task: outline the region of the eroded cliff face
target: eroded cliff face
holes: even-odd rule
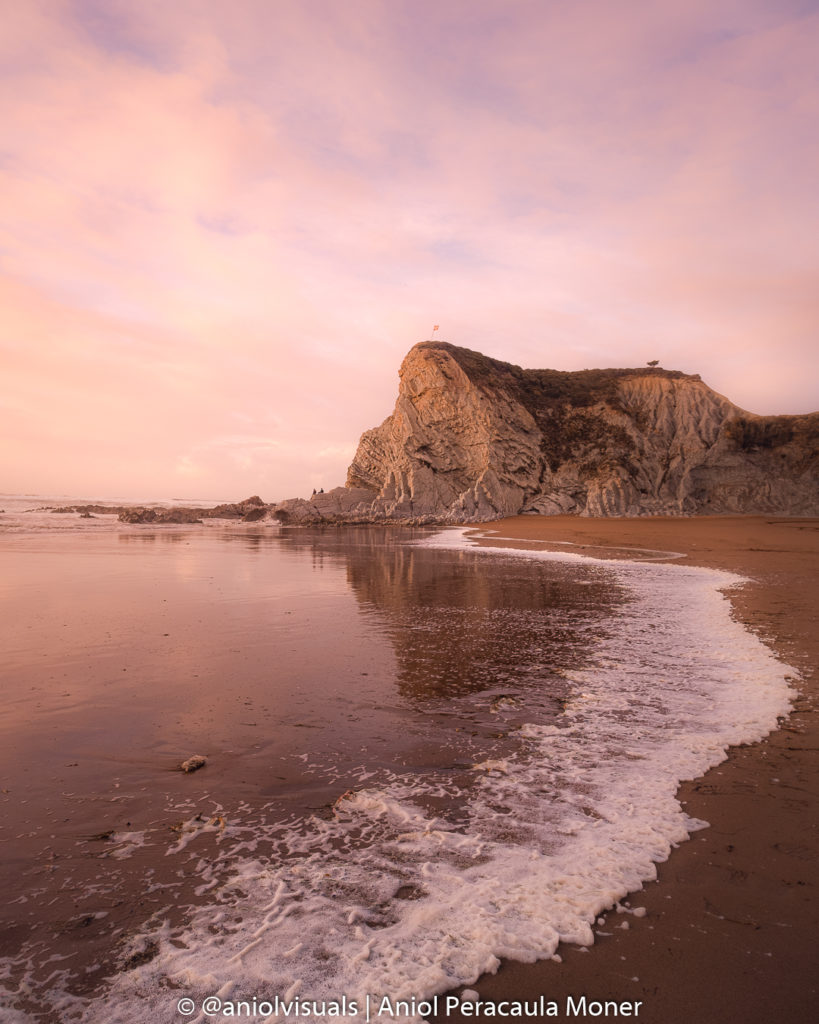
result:
[[[609,515],[778,512],[792,514],[819,513],[819,415],[762,418],[742,411],[695,376],[659,369],[578,371],[524,370],[445,343],[426,342],[413,347],[401,366],[399,393],[394,412],[382,425],[363,434],[345,486],[315,497],[309,504],[317,518],[349,517],[419,519],[459,522],[481,521],[519,513]]]

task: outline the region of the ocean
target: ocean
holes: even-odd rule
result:
[[[629,914],[628,895],[656,876],[656,864],[698,827],[676,800],[677,785],[722,761],[727,745],[763,738],[789,708],[788,667],[732,618],[724,590],[742,583],[727,573],[641,558],[475,546],[470,530],[357,527],[291,529],[210,521],[200,526],[138,526],[32,509],[79,500],[0,497],[0,607],[4,657],[1,735],[0,1008],[8,1022],[158,1022],[238,1016],[245,1020],[416,1019],[426,999],[471,983],[506,957],[527,961],[554,956],[560,941],[591,945],[597,914],[615,904]],[[206,767],[187,775],[178,766],[194,753],[206,757]]]

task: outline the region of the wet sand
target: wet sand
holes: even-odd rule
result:
[[[689,815],[711,823],[658,866],[658,879],[626,901],[644,917],[611,912],[598,925],[595,945],[588,950],[561,945],[562,963],[504,964],[496,975],[482,978],[473,988],[488,1001],[546,998],[557,1002],[560,1019],[572,1019],[565,1014],[568,995],[602,1001],[629,1001],[633,1016],[646,1024],[724,1024],[728,1022],[794,1024],[814,1018],[817,1011],[816,933],[819,922],[817,879],[819,872],[819,717],[817,713],[819,642],[817,595],[819,588],[819,520],[764,517],[706,517],[694,519],[582,519],[571,517],[514,517],[479,530],[489,544],[501,538],[547,545],[571,541],[587,554],[601,554],[600,547],[649,548],[682,553],[677,561],[728,570],[746,576],[751,582],[730,594],[735,615],[800,673],[793,713],[765,742],[731,749],[728,759],[704,777],[684,785],[679,794]],[[475,1016],[442,1013],[431,1020],[475,1020]]]
[[[520,747],[516,729],[536,711],[549,722],[561,713],[568,686],[560,670],[576,667],[620,596],[606,573],[511,559],[487,572],[486,559],[474,553],[411,546],[430,533],[372,527],[276,533],[166,527],[136,532],[50,530],[0,536],[5,669],[0,732],[0,962],[0,1023],[14,1008],[45,1024],[64,1024],[68,1005],[86,1005],[89,1023],[112,1020],[102,1005],[109,980],[134,974],[148,1000],[165,989],[138,979],[159,954],[158,926],[182,929],[202,906],[239,903],[229,883],[251,854],[272,865],[328,852],[310,821],[333,821],[338,800],[357,788],[384,788],[401,776],[430,816],[444,811],[457,822],[478,778],[473,765],[510,756]],[[117,1019],[134,1020],[149,1009],[121,998]],[[521,709],[494,706],[509,684],[523,700]],[[204,770],[186,775],[178,766],[194,753],[208,758]],[[551,651],[549,686],[538,652]],[[176,1018],[171,996],[156,1020]],[[212,970],[225,969],[225,956],[213,953]],[[370,839],[360,841],[354,859],[360,863]]]

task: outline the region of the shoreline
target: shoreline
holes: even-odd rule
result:
[[[713,824],[676,850],[667,863],[659,865],[659,885],[649,883],[626,899],[620,913],[609,913],[595,929],[598,939],[590,951],[563,945],[558,951],[564,963],[505,963],[497,975],[483,978],[476,984],[481,999],[540,1007],[538,1016],[565,1019],[616,1015],[605,1004],[617,1006],[616,1014],[664,1024],[680,1021],[804,1021],[815,1004],[810,939],[816,920],[816,835],[806,844],[805,835],[816,814],[799,790],[817,745],[816,724],[811,734],[791,731],[793,718],[763,743],[733,749],[730,759],[684,789],[685,812]],[[734,611],[771,645],[774,639],[782,659],[803,672],[798,705],[802,719],[810,719],[816,691],[815,665],[819,647],[811,637],[819,566],[819,520],[755,518],[596,520],[525,517],[467,527],[470,540],[479,535],[491,546],[542,547],[609,558],[705,566],[755,578],[743,589],[730,591]],[[148,820],[153,841],[191,819],[201,802],[230,793],[227,761],[221,769],[215,756],[208,771],[186,783],[184,775],[165,776],[171,758],[153,775],[147,761],[132,762],[142,782],[155,777],[163,792],[179,782],[179,800],[196,796],[196,806],[164,805],[158,817],[120,803],[124,791],[134,784],[130,758],[113,762],[112,789],[103,792],[113,816],[102,821],[78,819],[83,807],[71,809],[71,849],[78,837],[95,845],[78,848],[83,865],[94,871],[101,858],[116,857],[116,852],[102,844],[110,841],[109,826],[126,836]],[[155,570],[151,568],[148,592],[128,584],[141,634],[153,637],[151,671],[116,650],[108,674],[129,671],[117,688],[128,687],[137,663],[141,666],[140,692],[154,678],[165,678],[166,656],[194,641],[172,614],[179,606],[165,580],[161,605],[155,602]],[[47,911],[60,942],[76,945],[81,934],[84,948],[106,943],[107,927],[133,932],[146,894],[133,889],[121,908],[98,918],[69,907]],[[776,804],[785,797],[790,825],[769,842],[757,837],[749,848],[750,822],[762,817],[775,829],[782,827]],[[173,529],[142,533],[153,544],[144,551],[162,557],[157,565],[169,565],[168,554],[185,552],[186,545],[156,546],[158,541],[184,536]],[[236,551],[219,563],[227,574],[220,587],[232,580],[234,598],[245,593],[245,575],[235,572]],[[71,793],[77,789],[81,766],[68,754],[57,757],[58,782],[71,775]],[[211,729],[191,735],[189,722],[177,737],[185,741],[185,752],[213,753],[204,741]],[[81,590],[99,579],[99,569],[83,555],[81,576],[67,575]],[[212,566],[196,577],[187,572],[180,582],[189,601],[191,580],[198,577],[211,605]],[[129,534],[111,534],[107,547],[137,554]],[[736,756],[755,775],[754,790],[741,770],[727,778],[727,766]],[[435,1020],[467,1019],[455,1011],[444,992],[435,1004],[446,1009]],[[59,849],[56,865],[45,865],[57,881],[72,867]],[[607,586],[594,592],[590,607],[600,609],[611,597]],[[88,974],[78,995],[91,997],[100,976]],[[622,645],[616,663],[628,665],[635,648]],[[56,534],[57,545],[80,554],[72,538]],[[93,614],[99,632],[108,636],[110,625],[98,620],[109,601]],[[286,585],[280,606],[284,615],[294,612]],[[166,860],[162,843],[155,847],[164,867],[176,867]],[[68,693],[55,689],[60,698],[77,697],[75,680]],[[523,648],[514,645],[520,665],[529,662]],[[162,750],[177,749],[176,739],[166,736]],[[144,624],[140,616],[146,607],[157,617]],[[20,932],[6,931],[5,940],[14,945]],[[255,556],[256,545],[249,541],[239,546]],[[263,692],[268,700],[269,684],[265,667]],[[236,765],[244,786],[247,767]],[[82,601],[68,600],[65,608],[79,608]],[[136,958],[152,950],[150,944],[133,954]],[[438,566],[430,568],[429,580],[439,577]],[[706,976],[711,986],[699,1003]],[[681,659],[692,648],[687,644],[678,650]],[[208,826],[223,820],[204,816]],[[241,693],[246,701],[249,692],[243,680]],[[75,758],[86,764],[88,750]],[[301,611],[314,614],[311,601]],[[502,875],[492,885],[502,889]],[[462,586],[463,568],[455,575]],[[229,814],[230,825],[242,823]],[[468,1019],[490,1015],[474,1012]],[[495,1016],[516,1015],[513,1009]],[[203,839],[217,841],[210,831]]]
[[[542,995],[565,1007],[570,996],[642,1006],[633,1015],[648,1024],[725,1024],[729,1021],[790,1023],[810,1019],[818,1004],[812,936],[819,917],[819,830],[817,826],[819,725],[817,706],[819,643],[815,627],[819,573],[819,519],[762,516],[617,519],[520,516],[477,527],[473,539],[495,545],[501,537],[512,546],[565,547],[567,541],[586,555],[602,548],[651,549],[666,556],[659,560],[726,570],[747,578],[746,585],[728,592],[734,616],[799,672],[792,714],[760,743],[730,748],[727,759],[700,778],[683,784],[678,794],[687,814],[709,823],[658,865],[658,877],[623,902],[638,914],[609,912],[598,920],[594,947],[559,946],[560,963],[545,961],[529,964],[505,961],[495,975],[483,977],[472,987],[483,1001],[536,1000]],[[476,1019],[456,1010],[428,1017],[432,1021]]]

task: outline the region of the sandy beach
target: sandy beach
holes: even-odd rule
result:
[[[813,1018],[817,1008],[815,933],[819,918],[816,886],[819,848],[817,762],[819,723],[817,716],[817,588],[819,584],[819,520],[761,517],[705,517],[693,519],[601,519],[517,517],[491,524],[479,532],[487,543],[558,545],[573,541],[586,554],[602,554],[612,547],[654,549],[682,554],[676,561],[728,570],[750,579],[744,587],[730,591],[735,616],[769,645],[800,674],[793,714],[764,742],[731,749],[728,759],[704,777],[684,785],[679,794],[689,815],[709,822],[658,868],[658,879],[626,901],[637,914],[611,912],[598,922],[595,945],[589,949],[560,946],[561,963],[504,963],[496,975],[482,978],[474,987],[484,1000],[531,1000],[543,995],[556,1003],[563,1020],[568,997],[624,1003],[639,1020],[653,1024],[724,1024],[728,1022],[795,1024]],[[434,1020],[475,1019],[443,1012]]]
[[[88,1022],[176,1017],[166,978],[201,999],[221,971],[238,992],[285,993],[297,970],[306,994],[351,992],[364,972],[331,975],[320,944],[329,916],[349,948],[338,969],[384,935],[384,957],[400,954],[407,973],[441,969],[458,934],[465,959],[446,977],[468,979],[490,961],[477,957],[488,932],[479,908],[532,891],[498,947],[524,958],[551,947],[525,931],[551,919],[572,880],[573,854],[556,876],[534,874],[525,831],[545,809],[528,798],[560,786],[572,774],[608,800],[642,758],[616,759],[619,748],[650,754],[640,704],[605,703],[598,729],[591,714],[578,747],[566,742],[552,758],[522,758],[512,785],[504,758],[517,755],[515,724],[564,715],[565,676],[588,664],[606,702],[623,679],[641,676],[652,707],[655,677],[668,721],[681,722],[663,672],[702,681],[715,641],[702,611],[705,591],[651,561],[729,570],[751,581],[729,592],[736,614],[798,672],[796,712],[765,742],[735,748],[729,759],[680,793],[688,815],[711,823],[659,865],[659,876],[598,922],[591,947],[559,946],[560,963],[507,963],[475,985],[484,1000],[546,1000],[562,1020],[603,1016],[603,1002],[617,1003],[620,1015],[651,1022],[804,1021],[815,1006],[812,940],[815,923],[816,801],[809,788],[816,757],[814,617],[819,520],[760,518],[604,520],[523,517],[470,528],[468,537],[492,547],[542,548],[650,563],[643,566],[480,556],[457,531],[419,537],[374,528],[273,534],[210,530],[43,531],[7,538],[5,549],[9,677],[4,738],[4,913],[0,918],[0,954],[12,958],[6,1005],[50,1024],[81,1013]],[[453,901],[450,861],[434,890],[439,837],[427,839],[427,817],[408,831],[406,814],[454,812],[469,800],[480,803],[483,835],[500,828],[495,857]],[[627,883],[608,854],[627,823],[582,789],[582,815],[619,826],[598,842],[604,853],[582,877],[576,893],[625,892],[652,874],[651,860]],[[739,694],[728,723],[743,721],[748,680],[758,681],[754,650],[716,599],[715,617],[727,621],[725,688]],[[661,760],[627,792],[637,808],[637,837],[663,824],[666,804],[648,799],[657,770],[673,762],[674,748],[663,742]],[[283,917],[266,945],[253,940],[263,893],[299,903],[300,917]],[[665,579],[641,619],[621,580]],[[706,734],[725,713],[722,693],[695,688]],[[175,769],[193,751],[207,756],[207,768],[190,776]],[[588,765],[610,748],[614,774],[589,777]],[[430,895],[415,926],[412,886],[419,877]],[[360,936],[348,912],[352,898],[372,917]],[[574,910],[583,929],[563,932],[585,942],[587,903]],[[247,898],[230,887],[236,871],[248,873]],[[244,930],[218,929],[226,905]],[[392,851],[417,833],[418,847],[403,847],[398,877]],[[60,956],[66,977],[51,979],[51,956]],[[344,880],[339,902],[323,880]],[[386,995],[398,974],[375,983]],[[640,649],[644,632],[664,638]],[[315,858],[315,871],[303,871],[305,853]],[[266,866],[251,870],[247,849]],[[358,842],[361,828],[384,830]]]

